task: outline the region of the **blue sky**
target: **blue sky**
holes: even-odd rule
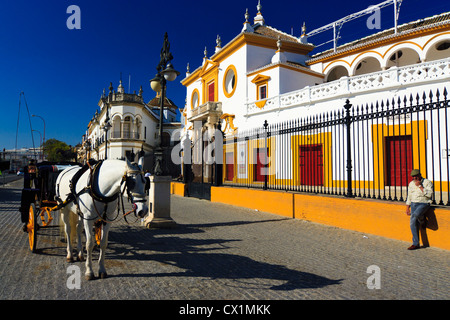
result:
[[[131,93],[143,86],[145,102],[151,100],[155,95],[149,86],[149,80],[155,76],[164,34],[168,31],[174,67],[181,72],[180,78],[168,84],[167,95],[180,107],[184,107],[186,90],[179,82],[184,78],[187,62],[193,71],[201,64],[205,45],[210,57],[214,51],[216,37],[220,34],[223,46],[240,33],[246,8],[248,8],[251,21],[256,14],[257,0],[229,0],[225,2],[195,1],[112,0],[108,1],[88,0],[48,0],[32,1],[17,0],[2,2],[0,10],[0,106],[2,121],[0,128],[0,149],[15,149],[17,118],[20,122],[17,148],[32,146],[29,123],[24,101],[19,116],[19,94],[23,90],[31,114],[37,114],[46,120],[46,139],[55,138],[71,145],[79,143],[95,111],[102,91],[108,88],[110,81],[117,88],[121,72],[126,92],[131,77]],[[263,14],[266,24],[285,32],[300,36],[303,22],[311,30],[378,3],[383,0],[367,1],[345,0],[337,1],[261,0]],[[404,0],[400,12],[399,24],[450,11],[450,3],[440,0]],[[375,32],[366,28],[366,17],[344,25],[341,32],[340,45]],[[70,5],[78,5],[81,11],[81,30],[69,30],[65,23],[70,16],[66,11]],[[381,10],[381,29],[393,28],[393,6]],[[333,38],[331,31],[310,38],[310,43],[319,44]],[[32,127],[43,134],[43,123],[40,118],[31,118]],[[40,135],[35,133],[35,145],[39,144]],[[315,50],[320,52],[331,45]]]

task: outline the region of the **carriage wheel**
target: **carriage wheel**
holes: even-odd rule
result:
[[[94,223],[94,233],[96,242],[99,247],[100,245],[102,233],[102,227],[103,225],[102,220],[99,220]]]
[[[36,252],[37,248],[37,231],[38,227],[36,219],[36,207],[34,203],[31,203],[29,209],[29,218],[27,226],[27,230],[29,239],[30,250],[34,253]]]

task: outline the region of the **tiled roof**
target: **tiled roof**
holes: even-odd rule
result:
[[[279,36],[281,40],[287,41],[298,42],[298,38],[294,36],[288,34],[269,26],[257,24],[256,25],[252,27],[254,28],[254,33],[257,34],[277,39],[278,39]]]
[[[153,107],[159,107],[160,105],[160,98],[161,97],[157,96],[147,103],[148,106]],[[169,99],[170,98],[165,97],[164,106],[166,108],[170,108],[177,109],[177,107],[174,103],[174,102]]]

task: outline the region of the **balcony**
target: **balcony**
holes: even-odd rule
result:
[[[140,134],[137,132],[118,131],[111,131],[111,135],[110,138],[113,139],[125,139],[140,140]]]
[[[129,94],[121,92],[114,92],[103,98],[105,102],[112,103],[116,103],[114,102],[121,103],[127,102],[130,103],[135,103],[144,104],[142,95],[133,94]]]
[[[222,113],[222,102],[207,102],[192,110],[189,118],[188,116],[188,121],[199,121],[206,122],[211,124],[215,124],[219,120]]]
[[[392,67],[387,70],[356,76],[348,77],[343,77],[337,80],[287,93],[269,98],[262,108],[258,107],[258,101],[246,104],[247,116],[255,114],[297,106],[306,105],[329,99],[334,99],[360,93],[379,91],[384,91],[397,88],[402,86],[411,85],[436,81],[448,81],[450,74],[450,58],[439,60],[401,67]]]

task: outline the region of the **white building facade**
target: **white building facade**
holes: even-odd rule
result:
[[[125,93],[121,80],[116,92],[111,83],[108,96],[104,92],[98,103],[99,110],[97,110],[88,125],[87,131],[83,139],[84,152],[86,156],[98,160],[105,159],[105,154],[108,159],[128,159],[131,161],[138,161],[138,154],[144,152],[144,156],[151,155],[159,142],[159,130],[160,98],[156,97],[147,103],[144,104],[143,91],[141,86],[139,93]],[[162,142],[165,147],[171,147],[170,137],[173,131],[180,128],[180,122],[176,122],[177,106],[167,97],[164,106],[163,133]],[[147,164],[146,169],[152,170]]]
[[[306,28],[300,37],[295,37],[267,25],[258,4],[258,11],[252,25],[246,12],[243,31],[222,48],[219,37],[215,53],[208,58],[206,50],[202,65],[193,72],[188,72],[181,83],[187,88],[186,106],[183,111],[185,133],[195,142],[199,138],[193,130],[196,121],[201,121],[203,130],[217,128],[220,121],[227,142],[223,150],[223,183],[256,186],[265,181],[265,187],[288,186],[290,190],[302,190],[304,185],[325,193],[339,184],[342,190],[350,185],[364,193],[369,189],[378,196],[395,189],[402,198],[408,181],[406,171],[415,166],[434,181],[436,191],[441,191],[439,201],[446,197],[441,194],[449,192],[449,158],[448,135],[442,131],[448,121],[446,106],[429,106],[430,101],[443,100],[450,75],[450,12],[405,24],[312,56],[313,44],[309,43]],[[344,106],[348,99],[354,107],[351,114],[352,129],[351,148],[341,142],[346,134],[344,123]],[[352,180],[348,180],[345,166],[347,150],[352,154]],[[259,172],[266,163],[269,168],[264,178]],[[261,135],[268,131],[273,133],[262,140]],[[412,96],[416,107],[407,110],[406,106],[412,105]],[[269,126],[262,130],[265,120]],[[422,99],[424,92],[428,101]],[[266,155],[261,157],[260,150]]]

